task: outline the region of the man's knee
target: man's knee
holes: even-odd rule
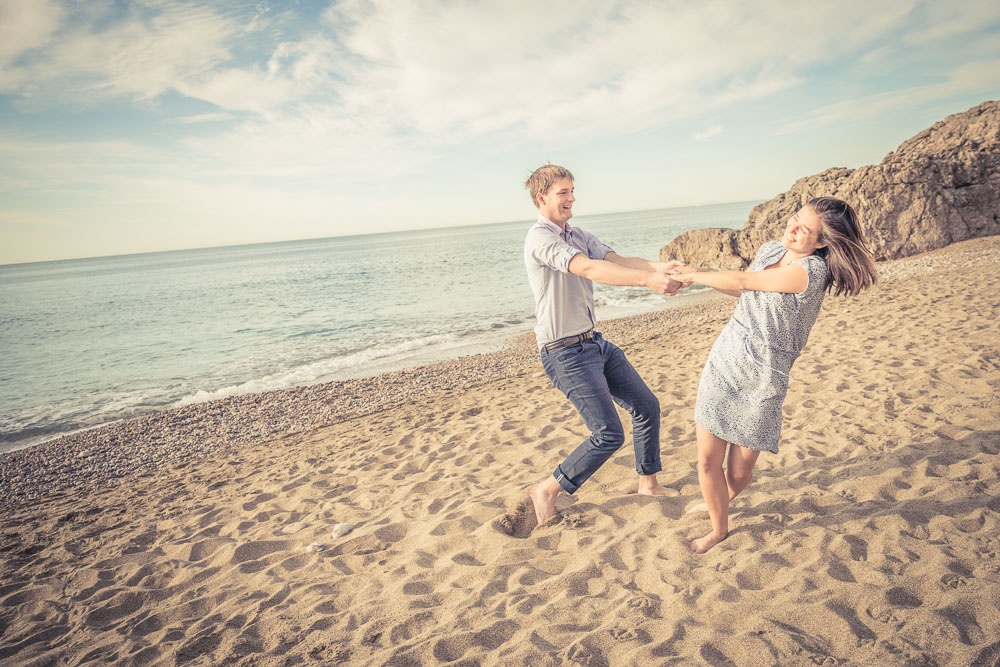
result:
[[[645,421],[658,423],[660,419],[660,402],[652,392],[648,392],[645,396],[635,402],[634,405],[635,414],[634,419],[637,421]]]
[[[601,449],[615,451],[622,447],[625,441],[625,437],[623,429],[614,425],[608,425],[604,427],[596,430],[592,433],[592,437],[595,441],[596,446]]]

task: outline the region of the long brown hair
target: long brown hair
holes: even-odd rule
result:
[[[824,258],[828,269],[826,290],[836,295],[846,294],[854,296],[877,283],[877,276],[872,253],[868,247],[855,210],[847,202],[831,197],[817,197],[806,203],[817,215],[822,223],[818,241],[825,246],[817,249],[815,254]]]

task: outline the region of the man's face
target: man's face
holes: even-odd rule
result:
[[[549,220],[561,226],[568,222],[572,216],[572,206],[575,201],[573,180],[568,178],[562,178],[553,183],[548,192],[538,195],[539,203],[539,212]]]

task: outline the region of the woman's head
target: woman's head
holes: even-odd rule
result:
[[[824,245],[820,240],[823,224],[821,218],[809,205],[803,207],[792,216],[787,222],[785,232],[781,242],[784,247],[797,255],[806,256],[813,254]]]
[[[867,245],[855,211],[847,202],[831,197],[818,197],[809,201],[796,216],[818,219],[818,231],[814,253],[824,258],[827,264],[828,272],[827,290],[837,295],[847,294],[852,296],[876,284],[877,276],[872,255]]]

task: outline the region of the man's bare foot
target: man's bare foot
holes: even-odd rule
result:
[[[696,513],[701,512],[707,512],[707,504],[703,502],[695,505],[688,509],[685,513],[686,514]]]
[[[678,490],[661,486],[653,474],[648,476],[640,476],[638,489],[637,493],[641,495],[672,497],[676,497],[680,495]]]
[[[545,482],[533,486],[529,489],[528,494],[533,504],[536,517],[539,526],[552,517],[555,513],[555,509],[556,499],[561,488],[556,484],[556,490],[551,489],[553,485]]]
[[[718,543],[726,539],[728,533],[718,536],[713,532],[702,538],[692,541],[689,546],[692,551],[699,554],[705,553]]]

